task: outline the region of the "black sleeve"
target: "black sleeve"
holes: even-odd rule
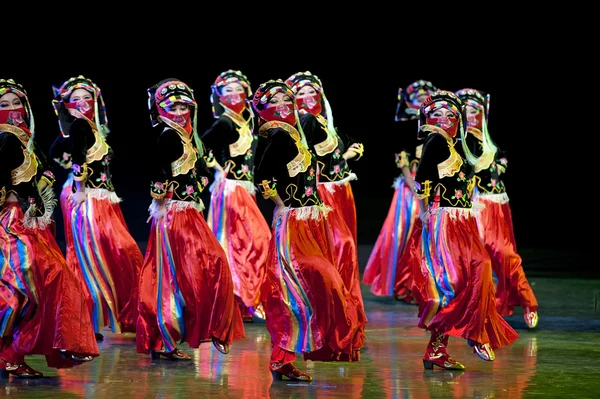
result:
[[[87,168],[86,157],[87,151],[90,145],[94,144],[89,142],[92,136],[93,138],[93,132],[88,122],[82,119],[75,119],[71,125],[69,131],[70,145],[71,149],[73,178],[77,181],[85,181],[87,177]]]
[[[155,155],[152,161],[153,169],[151,183],[151,197],[160,199],[166,195],[168,181],[173,177],[172,172],[171,163],[180,157],[183,152],[183,147],[179,135],[173,129],[167,129],[162,132],[157,142]]]
[[[200,190],[201,192],[213,182],[214,180],[213,172],[209,166],[208,168],[207,160],[208,150],[203,141],[202,140],[203,152],[204,156],[198,156],[196,163],[197,179],[200,184]]]
[[[343,132],[341,132],[336,128],[336,132],[338,136],[342,142],[344,146],[344,150],[346,151],[354,144],[359,144],[357,155],[357,156],[351,159],[354,161],[358,161],[361,157],[362,159],[364,149],[363,144],[357,140],[353,137]]]
[[[320,124],[317,119],[313,114],[307,113],[300,116],[300,123],[308,144],[311,148],[315,145],[325,140],[327,136],[326,132],[322,129]]]
[[[506,173],[507,165],[508,164],[506,152],[499,148],[498,147],[495,157],[495,161],[500,172],[502,174]]]
[[[10,133],[0,132],[0,205],[4,204],[7,192],[11,189],[12,185],[11,171],[20,165],[23,161],[23,148],[18,138],[14,135]]]
[[[65,138],[61,133],[54,141],[51,145],[49,151],[49,156],[55,163],[65,169],[71,169],[72,163],[71,154],[72,152],[71,147],[71,143],[69,138]]]
[[[234,122],[226,116],[221,116],[214,122],[212,126],[205,131],[201,138],[207,151],[206,152],[212,151],[217,161],[222,164],[223,163],[222,154],[224,150],[228,150],[228,145],[234,141],[232,139],[235,128]]]
[[[430,133],[425,139],[423,147],[421,159],[418,166],[415,178],[415,189],[417,197],[421,199],[429,197],[431,189],[433,189],[439,181],[438,164],[447,159],[450,153],[446,139],[438,133]]]
[[[336,131],[338,135],[342,141],[346,149],[348,148],[353,144],[358,142],[351,136],[343,132],[341,132],[336,126]]]
[[[263,148],[257,149],[257,153],[261,154],[255,170],[255,182],[264,198],[267,199],[273,197],[277,194],[277,182],[283,170],[287,170],[285,164],[287,159],[289,159],[290,145],[292,140],[287,133],[283,129],[278,128],[270,130],[267,138],[261,137],[258,145]]]

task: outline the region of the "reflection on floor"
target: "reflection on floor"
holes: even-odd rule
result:
[[[421,360],[428,340],[427,333],[415,327],[417,307],[398,302],[390,298],[375,297],[363,286],[364,299],[369,319],[366,344],[360,361],[355,363],[322,363],[298,361],[298,366],[312,374],[315,380],[311,384],[285,381],[274,382],[268,370],[270,341],[263,322],[246,324],[246,338],[233,344],[229,355],[222,355],[209,343],[192,352],[193,362],[151,361],[150,357],[135,353],[135,338],[133,334],[116,335],[105,330],[105,339],[100,345],[101,356],[89,363],[67,370],[48,369],[42,356],[35,356],[27,359],[31,366],[45,373],[41,380],[22,380],[11,377],[0,394],[12,397],[45,398],[87,397],[92,398],[227,398],[315,398],[320,397],[369,398],[477,398],[567,397],[588,398],[598,397],[600,385],[600,309],[598,298],[600,294],[600,280],[588,278],[559,278],[528,272],[529,279],[540,303],[540,321],[536,330],[527,330],[519,307],[507,320],[521,335],[512,346],[495,351],[497,358],[493,363],[480,360],[463,340],[450,338],[449,352],[467,367],[467,371],[424,370]],[[530,270],[544,270],[539,264]]]

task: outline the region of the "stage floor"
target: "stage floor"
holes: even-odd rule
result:
[[[0,396],[38,398],[68,398],[73,397],[127,399],[150,398],[313,398],[320,397],[363,398],[522,398],[526,397],[563,398],[598,398],[600,387],[600,282],[597,276],[571,272],[557,266],[560,259],[533,251],[525,252],[526,272],[540,304],[540,321],[536,330],[527,330],[519,307],[507,320],[521,336],[513,345],[496,351],[496,361],[487,363],[477,357],[462,339],[450,338],[449,352],[467,367],[466,371],[425,370],[421,361],[429,336],[416,327],[416,306],[404,304],[389,298],[374,297],[363,285],[364,302],[369,320],[366,333],[367,341],[360,361],[353,363],[325,363],[297,361],[298,367],[312,374],[314,379],[312,383],[273,381],[269,371],[270,341],[264,322],[246,323],[246,338],[234,342],[229,355],[221,355],[210,343],[190,352],[194,359],[189,362],[151,361],[150,357],[135,353],[135,335],[129,334],[117,335],[105,330],[106,339],[99,344],[101,355],[93,361],[71,369],[59,370],[46,368],[43,356],[28,357],[28,363],[44,373],[44,378],[37,380],[4,379]]]

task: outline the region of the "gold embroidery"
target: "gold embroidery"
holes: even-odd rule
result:
[[[151,197],[158,200],[162,199],[166,196],[167,190],[166,192],[166,187],[168,187],[169,182],[167,181],[164,183],[161,182],[159,183],[164,184],[164,189],[162,190],[151,187],[150,192]]]
[[[327,138],[322,142],[314,145],[315,152],[319,156],[324,156],[334,151],[338,146],[338,136],[327,129],[327,120],[321,115],[317,115],[316,117],[321,127],[327,134]]]
[[[227,160],[223,166],[224,169],[231,173],[232,177],[237,180],[241,180],[245,178],[249,180],[252,180],[252,172],[249,167],[250,166],[242,164],[238,173],[235,169],[237,165],[234,161],[230,159],[231,160]],[[245,173],[242,168],[244,167],[245,165],[248,169]]]
[[[431,189],[431,181],[429,180],[425,180],[427,181],[423,182],[422,194],[415,192],[415,195],[417,199],[424,199],[429,197]]]
[[[87,150],[86,157],[86,162],[89,163],[100,160],[108,153],[110,148],[106,142],[102,138],[99,134],[98,131],[93,128],[93,130],[95,141],[93,145]]]
[[[19,140],[24,147],[27,147],[29,142],[30,136],[23,130],[13,125],[5,124],[0,124],[0,130],[6,132],[14,134]]]
[[[401,153],[396,155],[398,155],[397,167],[399,168],[408,167],[409,163],[407,154],[405,151],[401,151]]]
[[[179,125],[166,118],[159,116],[159,120],[163,122],[168,126],[177,132],[180,137],[183,147],[183,153],[181,157],[171,163],[172,173],[173,177],[184,174],[187,174],[190,170],[194,168],[197,160],[197,154],[193,145],[189,134]]]
[[[285,202],[292,199],[300,203],[301,207],[312,205],[321,205],[322,203],[317,196],[311,195],[307,197],[306,201],[302,201],[302,200],[295,197],[295,195],[298,191],[298,187],[294,184],[289,184],[286,188],[286,194],[288,194],[287,198],[283,200]],[[312,189],[316,191],[316,188]]]
[[[229,151],[231,157],[236,157],[245,154],[251,147],[253,140],[253,136],[249,126],[249,121],[244,120],[239,114],[229,111],[224,107],[226,111],[222,114],[228,117],[238,126],[236,129],[239,134],[237,141],[229,145]]]
[[[420,159],[422,154],[423,144],[421,144],[416,147],[415,156],[418,159]]]
[[[505,191],[504,187],[501,183],[501,181],[497,182],[497,184],[496,185],[491,187],[491,188],[484,185],[482,180],[480,176],[475,175],[474,178],[475,182],[474,187],[475,185],[478,187],[482,190],[482,192],[493,194],[497,194],[504,193]]]
[[[332,182],[342,180],[348,176],[349,176],[351,172],[346,168],[341,169],[340,173],[336,174],[331,178],[329,177],[327,173],[324,172],[326,167],[325,163],[321,162],[322,161],[317,161],[317,165],[319,170],[319,179],[323,181],[320,182]]]
[[[488,169],[494,160],[495,152],[489,151],[485,151],[478,157],[477,162],[474,166],[475,173]],[[472,134],[475,137],[481,142],[483,139],[483,133],[478,129],[471,126],[467,128],[467,132]]]
[[[40,180],[45,182],[46,185],[52,187],[54,184],[55,180],[48,177],[44,175],[43,175]]]
[[[449,176],[452,176],[457,173],[460,169],[463,163],[462,157],[460,156],[454,148],[454,142],[452,138],[442,129],[436,126],[429,125],[425,125],[420,128],[424,132],[432,132],[437,133],[443,136],[446,140],[450,152],[450,156],[444,161],[438,164],[437,168],[438,168],[439,179]]]
[[[457,197],[457,190],[454,191],[454,200],[445,196],[447,190],[446,187],[440,184],[441,189],[440,192],[440,197],[447,201],[451,206],[456,207],[458,206],[464,208],[471,208],[470,195],[470,190],[472,190],[472,183],[470,182],[467,187],[467,192],[463,194],[461,189],[460,197]]]
[[[483,135],[482,131],[472,126],[468,126],[470,127],[467,127],[467,133],[470,133],[480,141],[484,140],[483,139]]]
[[[275,188],[271,188],[270,185],[271,181],[264,180],[258,185],[261,186],[263,191],[262,194],[264,199],[268,199],[277,196],[277,191]]]
[[[362,156],[364,152],[364,145],[361,143],[355,143],[359,146],[357,147],[350,147],[349,150],[355,151],[357,155],[354,160],[359,160]]]
[[[206,155],[203,157],[206,163],[206,166],[209,168],[213,168],[216,164],[217,163],[215,158],[214,157],[206,156]]]
[[[292,126],[284,122],[276,121],[270,121],[262,125],[259,130],[259,134],[265,138],[268,129],[277,128],[281,128],[287,132],[294,140],[299,153],[294,159],[287,164],[288,173],[290,177],[295,177],[298,173],[306,171],[311,162],[311,155],[307,148],[302,144],[300,133]]]
[[[73,116],[80,119],[84,119],[90,126],[94,135],[95,141],[93,145],[87,150],[86,155],[86,163],[91,163],[100,160],[108,153],[110,148],[106,142],[101,136],[98,131],[96,124],[94,122],[78,111],[74,109],[69,109],[69,113]]]
[[[474,165],[474,169],[475,173],[488,169],[494,160],[495,152],[491,152],[487,151],[489,152],[484,152],[478,159],[476,165]]]
[[[6,197],[6,188],[4,187],[3,186],[0,190],[0,206],[4,204]]]
[[[191,144],[191,140],[186,142],[182,136],[183,153],[181,157],[171,163],[172,173],[174,177],[180,175],[187,174],[190,170],[194,168],[197,160],[197,155],[192,143]]]
[[[24,159],[23,163],[18,167],[11,171],[11,180],[13,185],[15,186],[21,183],[30,181],[37,173],[38,163],[36,156],[34,154],[30,154],[27,149],[23,149],[23,153]]]
[[[82,170],[78,177],[74,172],[73,176],[73,179],[76,181],[84,181],[87,179],[88,173],[88,167],[87,163],[85,163],[81,166],[80,166]]]
[[[470,197],[471,196],[475,185],[475,176],[469,180],[467,187],[467,193]]]
[[[27,148],[30,138],[30,136],[23,130],[13,125],[5,124],[0,124],[0,130],[10,133],[16,136],[24,147],[23,150],[24,160],[21,165],[11,171],[11,181],[13,185],[17,185],[21,183],[30,181],[37,173],[38,163],[37,157],[32,153],[30,154]]]

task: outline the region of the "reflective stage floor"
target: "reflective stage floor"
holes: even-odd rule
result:
[[[46,368],[43,356],[34,356],[27,359],[29,364],[45,374],[41,380],[22,380],[12,377],[1,382],[0,396],[39,398],[214,398],[313,398],[319,397],[366,398],[598,398],[600,389],[600,278],[595,274],[585,274],[582,269],[558,267],[556,258],[533,252],[523,255],[528,277],[540,304],[540,321],[536,330],[527,330],[519,307],[508,320],[521,336],[513,345],[496,351],[496,361],[486,362],[478,358],[464,340],[450,338],[449,353],[468,367],[466,371],[425,370],[421,361],[429,336],[416,327],[416,306],[404,304],[389,298],[374,297],[364,285],[363,292],[369,322],[367,326],[367,341],[360,361],[355,363],[324,363],[296,361],[298,367],[312,374],[314,381],[310,383],[273,381],[268,369],[271,343],[263,321],[246,324],[246,338],[233,343],[230,354],[222,356],[210,343],[188,353],[193,355],[192,362],[151,361],[150,357],[135,353],[135,338],[133,334],[117,335],[105,330],[105,340],[99,344],[101,355],[95,360],[72,369],[58,370]]]

